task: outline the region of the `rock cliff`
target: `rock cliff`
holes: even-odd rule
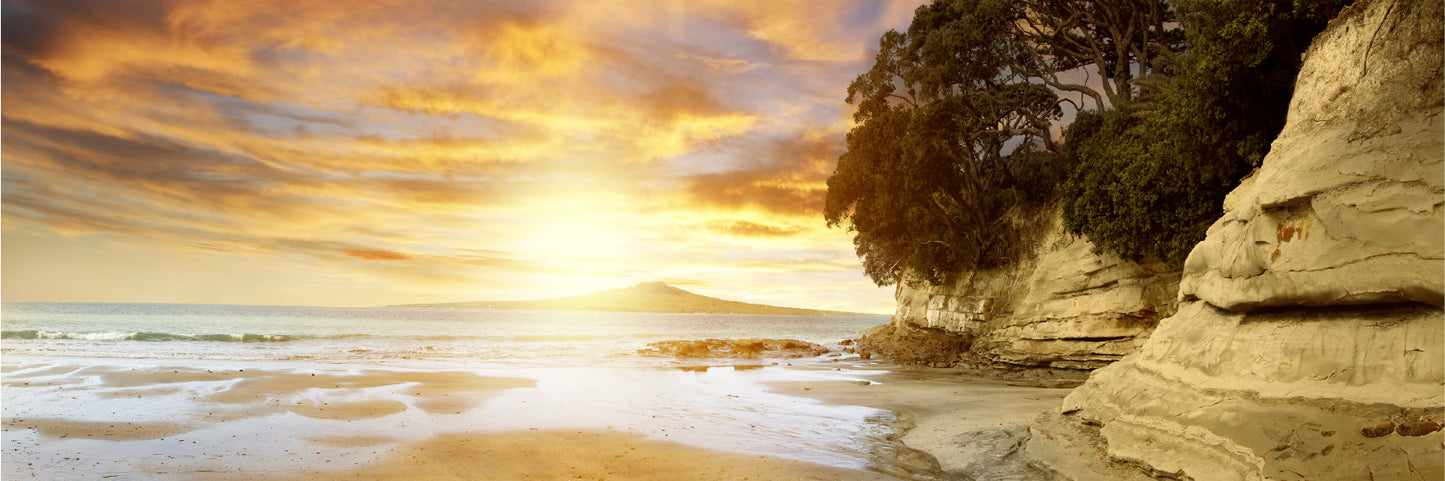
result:
[[[1091,241],[1067,233],[1056,210],[1034,220],[1039,240],[1033,255],[1008,268],[965,273],[941,286],[901,287],[897,291],[898,309],[890,327],[894,346],[880,346],[881,342],[865,343],[886,356],[900,360],[933,364],[952,364],[963,358],[1023,367],[1095,369],[1136,350],[1160,319],[1173,313],[1180,273],[1159,262],[1132,262],[1108,253],[1095,253]],[[919,355],[911,355],[908,347],[925,348]],[[951,351],[940,343],[958,346]]]
[[[1443,479],[1445,442],[1440,429],[1445,417],[1445,225],[1445,124],[1441,124],[1445,10],[1439,0],[1360,0],[1334,20],[1308,50],[1285,126],[1259,170],[1227,197],[1224,214],[1186,260],[1180,286],[1178,311],[1162,322],[1138,352],[1096,372],[1065,400],[1064,411],[1098,428],[1110,456],[1179,477],[1206,480],[1303,479]]]

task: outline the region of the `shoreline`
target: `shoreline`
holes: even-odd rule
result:
[[[298,476],[318,470],[349,479],[372,472],[412,472],[422,468],[410,456],[445,452],[443,439],[461,446],[510,447],[515,453],[540,452],[577,459],[576,469],[563,473],[541,465],[493,466],[490,471],[524,474],[524,467],[568,479],[643,479],[651,471],[681,475],[665,465],[717,467],[736,476],[697,472],[696,479],[892,479],[868,469],[862,451],[879,429],[873,408],[825,405],[812,399],[765,392],[761,380],[806,378],[855,379],[871,372],[865,367],[830,363],[828,370],[783,366],[596,366],[468,367],[458,362],[336,363],[320,362],[8,357],[3,364],[3,474],[4,478],[183,479],[249,479]],[[477,469],[465,461],[482,456],[476,451],[459,457],[430,459],[438,478]],[[609,478],[608,473],[628,473],[626,478]]]
[[[895,434],[877,456],[880,470],[903,479],[1053,479],[1052,471],[1041,467],[1021,449],[1029,438],[1030,428],[1041,416],[1057,412],[1071,387],[1046,382],[1036,385],[981,374],[976,368],[935,368],[889,364],[880,366],[887,372],[870,378],[868,382],[809,382],[769,383],[769,388],[779,392],[818,399],[824,402],[867,406],[895,413]]]
[[[692,473],[695,479],[948,479],[958,473],[1033,473],[1038,470],[1016,461],[1021,427],[1042,412],[1057,409],[1068,389],[1020,386],[1018,380],[986,379],[969,370],[900,366],[852,358],[819,359],[814,362],[740,365],[716,358],[701,366],[683,361],[674,366],[477,367],[470,371],[461,363],[353,363],[257,362],[58,358],[5,359],[4,474],[162,479],[252,479],[320,471],[364,479],[372,472],[413,472],[422,468],[410,456],[436,465],[438,480],[450,469],[475,470],[466,460],[485,456],[474,451],[443,459],[421,456],[488,446],[577,458],[574,471],[537,471],[593,479],[644,479],[649,470],[682,475],[649,462],[665,458],[684,465],[727,459],[718,466],[739,477]],[[267,466],[236,473],[237,460],[268,459]],[[106,458],[99,449],[126,451],[132,455]],[[631,452],[652,453],[642,458],[626,458]],[[457,445],[446,450],[442,438]],[[622,457],[598,457],[600,451]]]
[[[1071,379],[1077,373],[1071,370],[992,368],[975,366],[942,368],[892,364],[876,383],[772,383],[773,389],[836,403],[845,403],[875,407],[896,412],[895,435],[889,439],[891,445],[878,452],[879,470],[907,480],[971,479],[1043,481],[1081,479],[1104,479],[1124,481],[1148,481],[1169,475],[1107,455],[1099,428],[1062,412],[1062,402],[1080,381]]]

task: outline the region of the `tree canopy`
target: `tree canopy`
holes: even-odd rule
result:
[[[889,31],[882,36],[874,65],[849,85],[846,100],[855,107],[855,124],[829,183],[824,215],[830,226],[849,228],[866,273],[880,286],[902,281],[940,282],[951,273],[1008,264],[1020,253],[1018,211],[1059,203],[1069,228],[1126,257],[1154,256],[1179,262],[1219,214],[1221,199],[1264,154],[1280,129],[1304,47],[1346,1],[1265,0],[937,0],[918,8],[907,32]],[[1061,125],[1066,113],[1078,113],[1070,126]]]
[[[906,33],[890,31],[882,36],[874,66],[849,85],[847,101],[855,106],[856,127],[847,135],[847,148],[830,180],[824,215],[830,226],[845,226],[855,232],[854,243],[868,275],[881,286],[898,282],[905,271],[931,283],[961,269],[983,268],[1009,262],[1016,252],[1016,226],[1005,218],[1010,210],[1045,199],[1062,175],[1061,169],[1046,167],[1057,162],[1060,147],[1050,130],[1063,114],[1063,106],[1133,96],[1139,80],[1155,70],[1127,67],[1133,64],[1153,65],[1157,50],[1146,44],[1170,38],[1163,26],[1169,11],[1159,2],[1126,2],[1131,8],[1120,8],[1116,3],[1081,1],[944,0],[919,7]],[[1068,83],[1065,73],[1088,66],[1104,79],[1103,93],[1082,83]],[[1065,11],[1075,6],[1080,19],[1108,19],[1109,24],[1082,23],[1078,18],[1043,18],[1041,12]],[[1060,92],[1079,92],[1085,97],[1077,101],[1060,96]]]
[[[1159,89],[1109,110],[1081,113],[1066,132],[1075,166],[1062,191],[1064,222],[1072,230],[1086,235],[1098,245],[1127,257],[1156,256],[1170,262],[1182,262],[1194,245],[1203,239],[1210,224],[1222,214],[1222,198],[1265,156],[1273,139],[1283,127],[1295,78],[1310,40],[1346,2],[1283,0],[1183,0],[1176,2],[1189,49],[1173,60],[1175,74],[1167,77]]]

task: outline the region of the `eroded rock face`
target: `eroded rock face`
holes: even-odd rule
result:
[[[1310,49],[1298,80],[1289,118],[1260,171],[1236,189],[1225,202],[1226,212],[1186,260],[1180,295],[1234,311],[1268,306],[1370,304],[1409,301],[1445,306],[1445,239],[1441,208],[1445,203],[1442,125],[1439,17],[1438,2],[1416,5],[1364,4],[1341,15]]]
[[[1442,122],[1442,64],[1445,12],[1439,0],[1358,1],[1314,40],[1297,85],[1287,124],[1259,171],[1226,199],[1226,212],[1185,262],[1178,313],[1164,320],[1139,351],[1099,371],[1066,399],[1064,410],[1100,425],[1109,455],[1194,479],[1440,479],[1445,476],[1445,436],[1445,312],[1440,309],[1445,278],[1445,171],[1445,126]]]
[[[1095,253],[1091,241],[1066,233],[1056,211],[1041,221],[1042,241],[1034,256],[1009,268],[969,273],[944,286],[901,287],[897,294],[899,308],[893,323],[940,330],[972,338],[971,353],[982,360],[1026,367],[1046,367],[1072,369],[1095,369],[1136,350],[1160,319],[1174,312],[1179,273],[1158,262],[1139,263],[1122,259],[1109,253]]]
[[[1440,403],[1445,370],[1441,347],[1445,342],[1445,325],[1437,308],[1418,306],[1302,309],[1283,312],[1236,313],[1193,301],[1161,325],[1142,350],[1113,367],[1097,370],[1087,383],[1066,398],[1064,409],[1101,423],[1111,456],[1143,462],[1162,472],[1185,474],[1195,479],[1258,479],[1262,476],[1291,479],[1290,473],[1303,473],[1305,479],[1408,479],[1412,469],[1436,475],[1424,479],[1440,479],[1441,437],[1438,426],[1445,409]]]

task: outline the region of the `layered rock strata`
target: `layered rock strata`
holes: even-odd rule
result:
[[[917,338],[933,331],[940,338],[951,336],[969,341],[965,350],[975,360],[1012,366],[1094,370],[1136,350],[1160,319],[1174,312],[1179,273],[1160,262],[1133,262],[1108,253],[1096,253],[1092,242],[1065,232],[1057,210],[1038,221],[1041,241],[1032,256],[1008,268],[965,273],[941,286],[900,287],[897,294],[899,308],[892,322],[893,335],[903,338]],[[933,364],[949,362],[932,358]]]
[[[1138,352],[1100,370],[1066,399],[1063,410],[1099,427],[1109,455],[1178,477],[1202,480],[1308,479],[1440,479],[1445,476],[1445,439],[1440,430],[1445,417],[1445,243],[1445,125],[1442,121],[1442,65],[1445,10],[1439,0],[1361,0],[1339,15],[1308,50],[1286,125],[1259,170],[1227,197],[1224,214],[1185,261],[1178,312],[1163,321]]]

